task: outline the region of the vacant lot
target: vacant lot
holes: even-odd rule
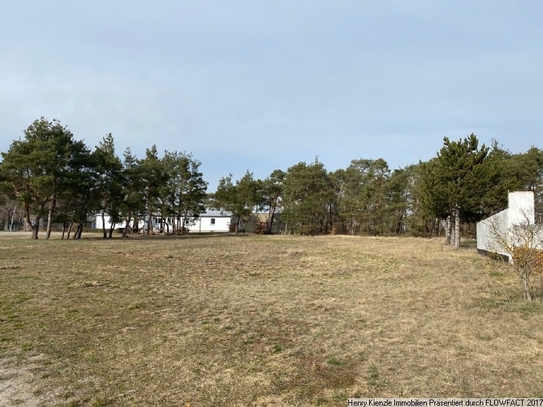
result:
[[[543,307],[541,302],[530,304],[523,301],[516,279],[499,264],[491,264],[469,247],[453,252],[435,240],[384,238],[330,237],[195,236],[176,238],[157,237],[104,240],[89,237],[80,241],[31,241],[16,234],[0,237],[0,405],[121,406],[277,406],[344,406],[348,397],[430,396],[434,397],[543,396]]]

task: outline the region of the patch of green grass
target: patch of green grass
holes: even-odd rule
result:
[[[105,397],[99,397],[95,399],[94,399],[91,404],[92,407],[106,407],[111,406],[115,404],[115,401],[112,399]]]
[[[282,351],[283,351],[283,347],[279,344],[274,344],[272,348],[272,349],[274,353],[278,353]]]
[[[369,386],[376,389],[383,387],[385,383],[382,378],[376,365],[373,364],[368,368],[367,377],[366,379]]]
[[[133,302],[135,303],[131,303],[128,307],[129,310],[136,310],[145,308],[145,304],[141,302]]]
[[[328,359],[327,358],[326,362],[328,365],[337,366],[341,366],[345,363],[344,362],[334,357],[332,357]]]

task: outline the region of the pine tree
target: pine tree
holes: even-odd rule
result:
[[[289,231],[307,235],[316,235],[330,233],[333,226],[332,207],[334,199],[333,186],[329,176],[323,164],[317,160],[309,165],[303,161],[289,168],[286,173],[283,202],[284,211],[283,216],[287,224]]]
[[[253,174],[247,171],[245,175],[234,184],[232,180],[232,174],[226,177],[221,178],[213,199],[215,207],[224,209],[231,212],[236,220],[234,227],[234,232],[238,233],[243,222],[248,220],[252,213],[254,208],[262,205],[262,198],[259,194],[259,182],[253,179]]]
[[[96,164],[96,169],[98,176],[98,187],[101,198],[100,208],[103,238],[112,237],[114,225],[121,222],[120,207],[123,200],[122,185],[122,164],[115,151],[114,138],[110,132],[102,140],[96,148],[94,152],[94,156]],[[109,230],[105,229],[105,214],[109,215],[111,223]]]
[[[49,121],[43,117],[31,124],[24,132],[26,138],[13,141],[7,153],[2,153],[3,162],[1,169],[4,177],[12,184],[14,194],[23,206],[27,223],[32,230],[32,238],[37,240],[40,223],[43,217],[47,213],[47,221],[46,238],[50,237],[53,214],[57,206],[58,197],[61,192],[60,182],[72,154],[75,143],[72,133],[57,120]]]
[[[266,229],[266,234],[271,234],[273,231],[273,226],[276,214],[279,208],[281,199],[284,192],[284,188],[285,172],[278,169],[272,172],[265,180],[261,182],[260,190],[263,206],[268,209],[268,221]]]
[[[484,144],[479,148],[479,143],[476,135],[472,134],[460,141],[451,141],[445,136],[444,145],[435,158],[421,165],[422,170],[423,200],[426,209],[438,218],[449,220],[451,232],[447,234],[447,242],[456,248],[460,248],[460,221],[475,221],[480,219],[485,215],[482,198],[493,185],[489,182],[491,178],[491,167],[487,165],[487,158],[489,150]]]

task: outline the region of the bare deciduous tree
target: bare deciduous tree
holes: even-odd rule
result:
[[[543,225],[535,223],[533,211],[522,211],[522,221],[504,230],[497,217],[492,220],[489,225],[489,229],[491,240],[488,248],[490,252],[497,256],[507,256],[511,264],[511,268],[519,277],[525,298],[529,301],[534,300],[534,294],[531,279],[532,275],[537,274],[543,274]]]

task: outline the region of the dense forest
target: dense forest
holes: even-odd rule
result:
[[[316,159],[313,163],[300,162],[286,169],[276,169],[265,179],[255,179],[250,171],[236,181],[230,174],[220,180],[216,191],[208,193],[199,162],[191,154],[166,151],[160,156],[155,146],[148,147],[144,158],[136,158],[128,148],[120,159],[115,150],[113,135],[107,134],[93,151],[81,141],[76,140],[70,130],[58,121],[41,118],[30,125],[24,132],[24,138],[12,142],[7,152],[3,152],[0,167],[0,209],[5,231],[12,229],[18,224],[32,230],[32,237],[37,239],[41,224],[45,225],[45,237],[49,238],[53,224],[62,224],[69,234],[78,239],[91,217],[97,214],[108,215],[114,223],[126,225],[124,233],[137,228],[140,222],[151,226],[151,217],[174,219],[174,227],[168,232],[175,233],[183,228],[180,220],[201,215],[208,208],[222,209],[232,212],[234,232],[257,212],[268,213],[267,222],[259,232],[272,233],[274,219],[281,218],[284,233],[315,235],[319,234],[445,236],[449,244],[459,248],[461,231],[469,234],[475,222],[505,208],[507,204],[507,192],[515,190],[533,190],[536,197],[536,211],[539,218],[543,212],[543,150],[533,147],[523,153],[512,153],[494,140],[490,146],[482,145],[474,134],[456,141],[444,138],[442,147],[431,160],[392,170],[384,159],[354,159],[347,168],[330,172]],[[111,237],[113,229],[103,227],[103,237]],[[151,227],[143,227],[143,234]]]

